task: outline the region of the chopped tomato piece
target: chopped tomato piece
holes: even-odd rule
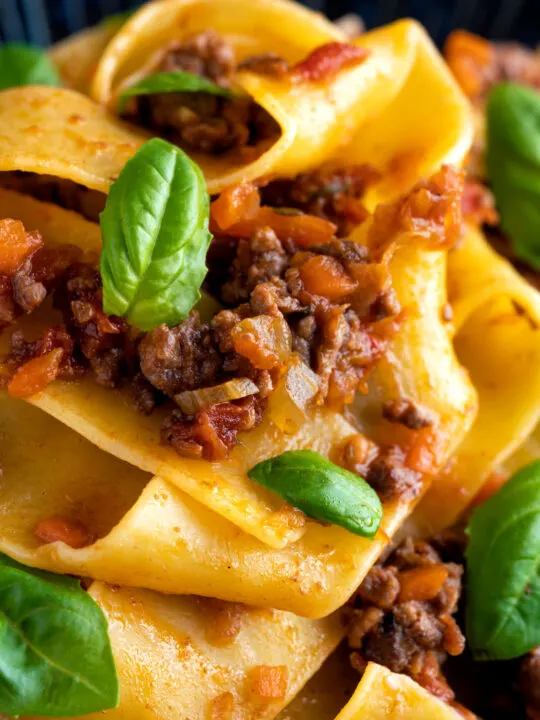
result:
[[[37,232],[27,233],[23,225],[19,220],[9,219],[0,220],[0,274],[9,275],[13,275],[19,268],[28,256],[32,254],[43,245],[41,237]]]
[[[47,544],[57,542],[62,542],[71,547],[77,549],[87,546],[93,542],[93,538],[85,527],[80,523],[58,516],[53,516],[43,519],[38,522],[34,529],[34,535],[42,543]]]
[[[8,391],[12,398],[27,398],[44,390],[49,384],[55,380],[59,373],[61,363],[64,352],[62,348],[57,348],[44,355],[34,358],[23,365],[15,372],[8,385]]]
[[[432,600],[438,593],[441,589],[448,576],[448,571],[442,564],[430,565],[432,566],[419,567],[404,571],[399,574],[400,589],[398,601],[401,603],[412,601],[422,602]]]
[[[307,260],[300,268],[300,277],[306,290],[313,295],[320,295],[334,302],[339,302],[357,290],[358,284],[346,271],[342,265],[337,259],[330,256],[316,255]]]
[[[363,62],[369,56],[369,50],[351,44],[336,42],[331,42],[315,49],[307,57],[292,68],[289,76],[296,81],[318,81],[335,74],[345,67]]]

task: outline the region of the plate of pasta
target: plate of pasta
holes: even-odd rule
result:
[[[112,17],[43,51],[20,44],[0,45],[0,512],[0,713],[6,718],[70,717],[121,720],[433,720],[540,718],[540,243],[537,192],[540,185],[540,63],[535,52],[454,31],[441,55],[420,23],[406,19],[357,35],[290,0],[155,0],[126,15]]]

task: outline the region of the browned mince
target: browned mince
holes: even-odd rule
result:
[[[454,694],[439,668],[447,655],[458,656],[464,651],[465,640],[454,618],[461,592],[462,565],[454,562],[444,562],[433,544],[406,538],[383,564],[374,565],[352,599],[348,611],[349,623],[347,636],[351,652],[351,663],[362,673],[369,660],[381,664],[395,672],[406,673],[434,694],[448,702],[454,701]],[[431,593],[424,592],[420,582],[415,596],[415,586],[410,584],[410,575],[419,572],[442,572],[447,578],[440,584],[434,586]]]
[[[175,93],[161,93],[131,98],[124,114],[126,119],[153,131],[168,140],[191,150],[214,154],[252,148],[262,143],[269,143],[277,138],[280,132],[278,124],[265,110],[247,96],[221,96],[200,92],[179,92]],[[230,88],[236,65],[234,50],[229,43],[212,30],[207,30],[167,49],[154,72],[185,71],[208,78],[223,88]]]
[[[381,178],[380,174],[371,166],[363,164],[340,168],[328,166],[307,173],[299,174],[296,178],[273,181],[261,189],[262,203],[277,207],[292,208],[324,218],[336,224],[338,236],[345,237],[350,234],[353,228],[365,220],[368,214],[362,203],[362,199],[367,188]]]
[[[99,214],[104,210],[106,197],[103,193],[93,190],[74,182],[53,176],[21,171],[13,171],[11,172],[0,172],[0,186],[26,194],[44,202],[48,202],[78,213],[92,222],[99,222]]]
[[[525,657],[522,661],[519,675],[518,688],[523,694],[525,701],[527,715],[530,720],[540,720],[540,647],[537,647]]]
[[[186,456],[223,459],[236,443],[238,433],[259,425],[266,398],[273,389],[281,368],[263,368],[257,357],[236,353],[232,337],[233,328],[243,319],[264,316],[281,319],[291,330],[294,349],[320,377],[319,401],[338,407],[350,401],[386,348],[386,337],[377,335],[381,324],[381,291],[359,287],[343,304],[305,291],[298,269],[307,257],[332,256],[345,268],[371,263],[365,248],[349,241],[335,239],[306,253],[278,240],[272,229],[260,228],[251,239],[234,239],[233,243],[216,238],[207,260],[210,268],[208,289],[226,307],[205,324],[195,311],[174,329],[162,325],[145,334],[137,333],[120,318],[105,315],[102,309],[101,277],[94,267],[81,263],[68,247],[52,252],[42,248],[10,278],[3,278],[6,321],[35,309],[52,292],[54,305],[63,313],[64,325],[47,330],[38,341],[27,342],[19,331],[13,334],[7,363],[12,372],[31,359],[60,346],[65,350],[59,377],[72,378],[90,370],[99,384],[109,387],[125,386],[130,390],[138,410],[147,414],[179,392],[212,386],[236,377],[250,378],[259,387],[259,394],[241,400],[221,403],[186,417],[178,408],[169,413],[162,430],[162,440]],[[389,465],[392,477],[399,475],[403,460],[396,452],[390,459],[377,458],[376,463]],[[387,305],[387,313],[399,312],[396,302]],[[398,490],[408,483],[393,483]],[[228,274],[217,271],[229,267]]]

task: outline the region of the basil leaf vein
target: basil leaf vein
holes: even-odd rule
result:
[[[106,313],[126,317],[130,324],[147,331],[162,323],[174,325],[185,319],[200,297],[200,288],[207,271],[205,260],[211,236],[208,230],[209,214],[209,200],[203,175],[198,166],[178,148],[156,137],[146,143],[127,163],[110,191],[105,208],[100,217],[103,243],[101,258],[104,309]]]
[[[290,504],[306,513],[309,517],[341,526],[355,534],[370,538],[375,535],[381,523],[383,511],[379,497],[367,482],[359,476],[336,465],[318,453],[308,450],[287,452],[259,463],[248,471],[248,476],[261,485],[275,492]]]
[[[39,48],[23,43],[6,43],[0,46],[0,90],[21,86],[32,85],[60,86],[61,82],[59,74],[54,64],[44,51]]]
[[[119,111],[123,112],[129,97],[162,93],[185,92],[202,92],[225,97],[232,97],[236,95],[229,89],[220,86],[203,76],[184,71],[172,71],[152,74],[147,76],[122,92],[119,99]]]
[[[467,637],[476,660],[509,659],[521,656],[540,643],[540,462],[536,461],[522,469],[511,478],[499,492],[477,508],[471,518],[468,530],[470,540],[466,555],[467,559],[468,588],[466,617]]]
[[[491,91],[487,108],[487,144],[486,161],[489,179],[495,196],[503,230],[507,233],[516,254],[536,268],[540,269],[540,94],[535,90],[511,83],[502,83]]]
[[[116,707],[119,701],[119,685],[107,629],[107,622],[99,606],[81,587],[77,580],[26,567],[0,554],[0,711],[12,716],[35,714],[56,717],[67,717],[96,712]]]

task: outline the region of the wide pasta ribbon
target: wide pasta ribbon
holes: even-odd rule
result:
[[[540,296],[513,267],[490,247],[480,230],[469,224],[461,244],[449,254],[448,275],[448,290],[454,316],[456,350],[461,361],[470,373],[472,381],[479,394],[479,413],[471,431],[459,446],[454,460],[437,478],[415,512],[412,521],[422,534],[430,535],[454,523],[484,484],[493,470],[499,468],[528,438],[540,420],[540,408],[537,399],[540,394]]]
[[[288,76],[277,78],[244,70],[236,73],[234,84],[238,90],[248,95],[277,121],[281,134],[271,146],[262,150],[254,161],[246,162],[237,154],[212,155],[207,153],[192,153],[194,158],[203,170],[211,193],[219,192],[229,185],[270,175],[289,176],[315,167],[332,158],[337,148],[345,144],[359,126],[378,115],[381,109],[395,96],[407,75],[412,57],[408,34],[399,26],[389,26],[367,35],[364,44],[370,53],[362,63],[343,68],[318,81],[293,81]],[[91,94],[94,99],[114,111],[120,91],[150,71],[155,55],[171,44],[211,27],[232,44],[238,61],[250,56],[275,53],[291,64],[298,62],[316,48],[325,44],[346,39],[339,29],[321,16],[286,0],[234,0],[225,5],[219,0],[166,0],[145,6],[126,23],[107,46],[96,71]]]
[[[457,720],[463,716],[441,700],[435,697],[415,682],[405,675],[392,672],[386,668],[374,663],[369,663],[358,687],[355,693],[349,702],[336,718],[336,720]]]
[[[166,720],[188,717],[192,720],[227,717],[271,720],[286,706],[334,648],[342,635],[340,618],[335,616],[318,621],[306,620],[290,614],[267,609],[259,610],[213,600],[190,597],[169,597],[155,593],[94,583],[88,591],[106,615],[121,688],[121,700],[118,709],[84,716],[81,720]]]

